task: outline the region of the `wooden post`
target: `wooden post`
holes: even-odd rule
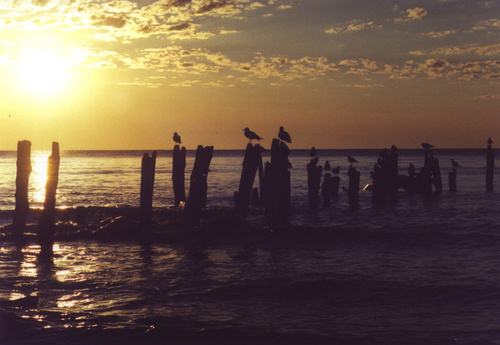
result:
[[[486,186],[486,190],[489,191],[493,191],[494,189],[493,183],[494,169],[494,154],[492,148],[492,142],[491,138],[489,138],[487,144],[488,142],[487,151],[487,157]]]
[[[213,146],[202,147],[200,144],[197,148],[194,166],[193,169],[190,180],[190,187],[188,197],[184,211],[184,221],[189,224],[200,224],[202,209],[206,206],[207,192],[207,180],[210,164],[213,154]]]
[[[146,153],[143,155],[141,167],[141,176],[140,199],[140,223],[141,227],[145,230],[149,230],[151,225],[152,219],[152,210],[154,183],[155,177],[156,157],[157,155],[155,150],[151,157]]]
[[[334,192],[333,189],[333,181],[332,177],[330,173],[325,173],[324,176],[323,183],[321,188],[323,200],[323,205],[330,205],[331,201],[331,195],[332,197]]]
[[[266,215],[270,218],[272,222],[278,224],[284,222],[289,210],[291,202],[290,179],[290,175],[289,168],[290,164],[288,159],[289,149],[285,143],[279,141],[279,139],[273,139],[271,150],[271,163],[266,163],[265,168],[265,176],[266,186],[265,190],[266,200],[265,207],[266,211]]]
[[[186,148],[183,146],[181,150],[179,145],[175,145],[173,151],[173,157],[172,176],[174,195],[174,203],[175,207],[180,207],[181,203],[185,203],[186,199],[185,190],[185,178],[186,156]]]
[[[337,196],[340,184],[340,177],[336,175],[332,177],[332,196]]]
[[[52,250],[55,233],[55,212],[56,196],[58,183],[59,167],[60,163],[59,144],[58,142],[52,142],[52,154],[48,157],[46,189],[44,208],[41,214],[39,222],[38,240],[41,247],[41,256],[52,256]]]
[[[319,195],[318,195],[321,184],[322,166],[317,166],[318,161],[318,157],[314,157],[307,165],[308,181],[308,190],[309,204],[310,210],[317,210],[319,205]]]
[[[15,204],[15,210],[13,220],[13,229],[16,237],[19,239],[23,236],[24,232],[26,219],[29,212],[28,189],[29,177],[32,170],[31,161],[31,142],[26,140],[18,141],[17,150],[17,170],[16,181]]]
[[[431,154],[430,157],[430,164],[432,176],[432,183],[434,186],[437,193],[441,193],[442,191],[442,182],[439,164],[439,159]]]
[[[259,166],[259,157],[262,163],[261,152],[261,148],[258,144],[254,147],[250,142],[246,148],[243,165],[238,192],[235,195],[235,207],[239,216],[244,217],[248,209],[248,207],[256,174]]]
[[[358,208],[359,190],[360,176],[360,172],[358,171],[351,165],[348,170],[349,182],[349,203],[352,208]]]
[[[453,168],[453,171],[448,173],[450,174],[448,175],[449,179],[449,189],[451,192],[455,192],[457,191],[456,180],[456,170],[457,169]]]

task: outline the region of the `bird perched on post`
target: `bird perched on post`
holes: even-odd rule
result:
[[[291,137],[290,136],[288,132],[284,131],[284,127],[282,125],[279,130],[279,134],[278,135],[279,139],[283,141],[288,143],[292,143]]]
[[[254,132],[249,130],[249,128],[247,127],[243,130],[246,138],[248,138],[250,143],[252,143],[252,140],[257,140],[259,141],[263,139],[263,138],[258,135]]]
[[[353,157],[349,155],[348,156],[347,158],[349,163],[354,164],[352,163],[357,163],[358,161]]]
[[[461,167],[461,165],[452,158],[451,161],[452,166],[455,167]]]
[[[433,147],[434,147],[436,146],[427,143],[423,143],[421,144],[424,149],[429,149]]]
[[[181,138],[176,131],[175,133],[174,131],[173,137],[173,141],[178,144],[181,144]]]

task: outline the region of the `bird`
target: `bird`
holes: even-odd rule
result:
[[[312,147],[309,152],[309,156],[312,157],[313,157],[317,156],[317,152],[315,148],[316,147]]]
[[[284,131],[284,127],[282,125],[279,130],[279,134],[278,135],[279,139],[288,143],[292,143],[291,137],[290,136],[288,132]]]
[[[461,167],[461,165],[452,158],[451,161],[452,166],[455,167]]]
[[[336,166],[338,167],[332,168],[332,173],[337,174],[340,172],[340,166]]]
[[[263,139],[263,138],[258,135],[254,132],[249,130],[249,128],[247,127],[243,129],[244,133],[244,134],[249,140],[251,144],[252,140],[257,140],[259,141]]]
[[[181,138],[176,131],[175,133],[174,131],[173,137],[173,141],[178,144],[181,144]]]
[[[436,146],[427,143],[423,143],[421,144],[424,149],[429,149],[433,147],[434,147]]]
[[[348,154],[347,160],[348,158],[349,163],[354,164],[352,163],[357,163],[358,161],[353,157],[349,155]]]
[[[330,171],[331,169],[331,165],[330,167],[329,161],[326,161],[324,165],[324,170],[326,171]]]

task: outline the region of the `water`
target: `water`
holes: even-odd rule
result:
[[[0,307],[0,344],[389,344],[500,344],[500,194],[485,192],[485,150],[442,150],[435,153],[440,159],[445,192],[428,198],[400,193],[397,203],[378,208],[372,206],[370,192],[361,192],[358,210],[349,209],[347,193],[341,193],[331,205],[312,213],[307,210],[307,182],[305,166],[309,160],[306,151],[292,151],[292,213],[289,220],[298,227],[284,233],[268,226],[259,209],[251,210],[249,222],[255,229],[234,236],[198,239],[181,243],[160,242],[146,247],[132,240],[55,242],[52,263],[38,260],[39,246],[33,242],[19,247],[8,241],[0,242],[0,300],[11,300],[33,294],[40,298],[37,308]],[[57,207],[90,206],[137,206],[139,202],[140,163],[143,151],[118,152],[67,152],[62,154]],[[232,207],[232,194],[238,187],[242,158],[242,151],[215,151],[208,179],[208,205]],[[369,175],[379,151],[362,150],[346,151],[319,151],[320,164],[329,159],[331,166],[341,165],[341,186],[347,186],[347,153],[358,158],[362,186],[370,181]],[[0,184],[2,224],[8,224],[14,204],[15,153],[3,152],[0,157],[3,178]],[[171,152],[158,152],[154,205],[158,207],[172,206]],[[30,192],[31,208],[42,207],[47,152],[34,152]],[[423,160],[421,150],[401,150],[400,169],[403,174],[410,162],[419,168]],[[458,193],[447,192],[446,183],[452,157],[463,166],[457,173]],[[187,163],[187,179],[195,158],[190,152]],[[28,221],[37,222],[33,215]]]

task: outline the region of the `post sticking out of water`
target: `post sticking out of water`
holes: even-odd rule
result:
[[[17,150],[17,170],[16,181],[15,204],[15,210],[13,220],[13,228],[16,237],[21,238],[23,235],[25,227],[25,222],[29,211],[28,190],[29,177],[32,170],[31,161],[31,142],[26,140],[18,141]]]
[[[184,211],[184,221],[189,224],[200,224],[202,209],[206,206],[207,192],[207,180],[210,164],[213,154],[213,146],[204,147],[200,145],[197,148],[194,166],[193,169],[190,180],[190,187],[188,197]]]
[[[318,161],[318,157],[314,157],[307,165],[308,181],[308,190],[309,204],[310,210],[317,210],[319,205],[319,195],[318,195],[321,184],[322,166],[317,165]]]
[[[457,173],[455,168],[453,168],[453,171],[448,173],[449,181],[449,189],[451,192],[455,192],[457,191],[456,180],[456,175]]]
[[[54,240],[55,230],[55,209],[58,180],[60,161],[59,146],[59,142],[52,142],[52,153],[48,158],[47,171],[46,192],[45,197],[44,208],[40,216],[39,225],[38,240],[41,247],[41,254],[43,255],[52,256],[52,248]]]
[[[353,208],[357,208],[358,206],[359,195],[360,173],[356,168],[351,165],[348,170],[349,182],[349,187],[348,191],[349,197],[349,203],[352,209]]]
[[[491,138],[489,138],[487,144],[488,144],[487,149],[487,157],[486,186],[486,190],[489,191],[493,191],[494,189],[493,183],[494,169],[494,154],[492,148],[492,142]]]
[[[173,151],[173,158],[172,177],[174,193],[174,203],[175,207],[179,207],[182,203],[186,201],[185,186],[185,178],[186,156],[186,148],[184,147],[181,149],[179,145],[175,145]]]
[[[259,163],[262,164],[261,152],[263,151],[262,147],[258,144],[254,146],[250,143],[248,143],[246,148],[238,192],[235,193],[235,207],[237,212],[240,217],[244,218],[248,209],[248,207],[256,174],[259,167]]]
[[[271,150],[271,163],[267,162],[265,166],[265,179],[266,183],[265,194],[265,207],[267,217],[275,224],[279,224],[284,222],[289,211],[291,202],[290,179],[290,174],[289,170],[290,164],[288,157],[290,151],[288,147],[284,142],[280,142],[279,139],[273,139]]]
[[[143,155],[141,169],[141,177],[140,200],[140,224],[143,229],[149,230],[152,220],[152,209],[153,195],[155,175],[156,159],[156,151],[154,151],[151,157],[146,153]]]

